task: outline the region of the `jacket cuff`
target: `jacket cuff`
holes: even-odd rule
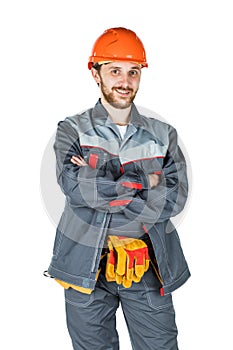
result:
[[[124,175],[119,179],[119,183],[124,187],[131,189],[139,190],[143,190],[150,189],[150,187],[149,176],[142,171],[140,171],[134,174],[130,173]]]

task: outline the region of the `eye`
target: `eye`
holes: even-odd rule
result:
[[[137,76],[139,73],[139,71],[137,70],[130,70],[129,73],[130,76]]]
[[[119,69],[114,69],[110,71],[112,72],[111,73],[114,75],[119,75],[120,72]]]

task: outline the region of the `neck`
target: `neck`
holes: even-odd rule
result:
[[[110,117],[115,124],[122,125],[126,125],[129,123],[131,108],[131,106],[128,107],[123,109],[116,108],[111,105],[103,99],[101,97],[101,101],[104,107],[107,111]]]

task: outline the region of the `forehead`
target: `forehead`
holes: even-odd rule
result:
[[[117,61],[113,61],[115,62],[110,62],[103,65],[103,69],[105,66],[105,69],[110,69],[115,68],[128,70],[135,69],[141,70],[141,65],[137,63],[133,62],[127,62]]]

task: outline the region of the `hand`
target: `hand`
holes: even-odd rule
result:
[[[86,166],[88,165],[84,159],[80,156],[79,155],[77,156],[72,156],[71,161],[72,163],[81,167],[82,166]]]
[[[159,176],[156,174],[149,174],[148,177],[149,177],[149,181],[151,188],[152,188],[156,187],[159,183]]]

